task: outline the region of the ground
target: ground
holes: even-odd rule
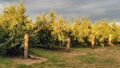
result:
[[[71,52],[66,52],[66,51],[62,49],[58,50],[60,49],[54,50],[50,50],[38,48],[30,48],[30,53],[40,57],[44,57],[46,60],[41,62],[35,63],[31,65],[19,64],[16,63],[12,61],[12,59],[5,57],[0,56],[0,68],[120,68],[120,45],[116,45],[115,47],[99,47],[94,49],[88,48],[73,48],[72,47]],[[35,61],[30,61],[33,62]]]
[[[39,59],[34,59],[34,60],[30,58],[25,59],[21,57],[12,57],[14,58],[10,58],[14,63],[19,64],[30,65],[42,62],[48,60],[43,57],[39,57]]]

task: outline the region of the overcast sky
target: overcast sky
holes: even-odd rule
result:
[[[35,18],[35,16],[42,13],[43,12],[44,12],[48,13],[50,9],[51,10],[55,10],[57,14],[62,14],[64,18],[72,18],[73,20],[74,16],[81,17],[83,17],[84,16],[89,18],[93,21],[100,20],[106,18],[110,20],[110,21],[114,19],[117,19],[115,20],[120,21],[120,0],[23,0],[25,7],[27,10],[26,15],[28,15],[32,18]],[[11,4],[17,4],[21,1],[19,0],[0,0],[0,12],[2,12],[3,8]]]

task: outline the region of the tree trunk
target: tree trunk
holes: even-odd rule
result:
[[[112,41],[112,35],[111,34],[109,35],[108,44],[111,46],[113,46]]]
[[[93,49],[94,47],[94,40],[95,36],[93,35],[92,34],[91,41],[91,45]]]
[[[25,34],[24,37],[24,41],[25,39],[24,44],[24,58],[27,59],[28,57],[28,46],[29,38],[28,34]]]
[[[60,48],[62,48],[62,41],[60,41]]]
[[[69,51],[70,51],[70,38],[68,38],[67,41],[66,50]]]

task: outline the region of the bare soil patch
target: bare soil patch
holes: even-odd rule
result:
[[[102,48],[97,49],[99,48],[95,49],[92,50],[99,53],[100,52],[104,52],[108,49]]]
[[[70,50],[68,51],[64,49],[65,50],[54,50],[57,52],[61,53],[65,55],[72,55],[70,56],[74,55],[72,56],[77,55],[86,55],[86,53],[78,51]]]
[[[9,58],[16,64],[19,64],[30,65],[42,62],[46,60],[44,57],[36,57],[40,59],[30,59],[32,58],[25,59],[22,57],[11,57],[13,58]]]
[[[69,52],[65,52],[62,54],[69,55],[74,55],[72,56],[77,55],[85,55],[87,54],[82,52],[76,51],[71,51]]]

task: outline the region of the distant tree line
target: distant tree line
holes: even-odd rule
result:
[[[18,6],[14,5],[4,8],[4,10],[2,14],[0,14],[0,50],[2,53],[9,54],[21,54],[23,49],[22,49],[24,45],[24,34],[26,33],[30,35],[29,47],[38,47],[49,48],[64,47],[66,44],[66,39],[69,38],[70,38],[71,42],[71,47],[85,47],[92,46],[94,49],[94,46],[104,46],[108,45],[113,46],[115,45],[113,44],[120,43],[120,27],[115,20],[111,23],[106,19],[94,22],[94,23],[92,22],[87,18],[86,17],[80,18],[75,17],[73,22],[72,23],[70,19],[63,19],[63,17],[59,15],[55,15],[57,14],[53,11],[51,11],[47,14],[43,13],[42,14],[37,16],[35,22],[31,21],[33,20],[28,17],[30,16],[25,15],[26,8],[25,10],[23,3],[24,2],[20,2],[20,3]]]

